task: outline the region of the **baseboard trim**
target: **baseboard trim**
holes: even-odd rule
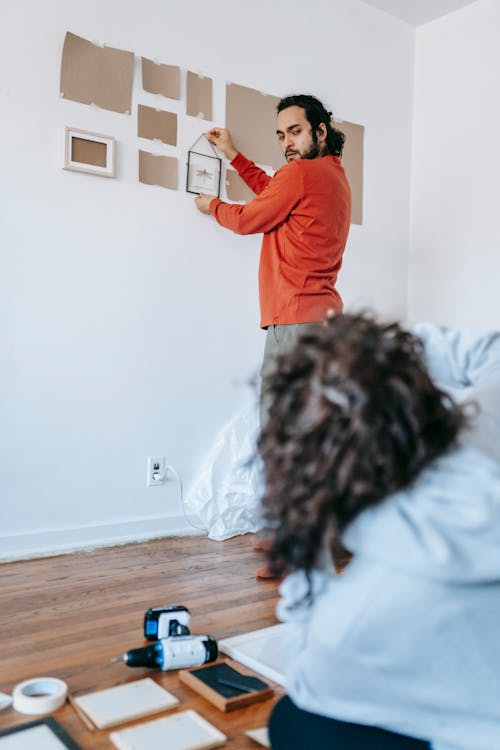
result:
[[[153,539],[180,536],[199,535],[205,533],[191,526],[183,515],[178,516],[165,516],[145,518],[119,522],[66,528],[48,529],[0,536],[0,562],[5,562],[64,554],[102,547],[120,545]]]

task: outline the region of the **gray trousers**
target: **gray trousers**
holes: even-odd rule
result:
[[[315,329],[323,323],[300,323],[298,324],[292,324],[272,325],[267,328],[267,331],[261,375],[260,412],[260,424],[262,428],[266,422],[271,404],[271,399],[268,382],[269,377],[274,371],[278,357],[286,354],[293,350],[301,336]]]

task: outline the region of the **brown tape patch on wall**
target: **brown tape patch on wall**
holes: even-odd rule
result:
[[[142,56],[141,60],[143,89],[151,93],[157,94],[174,99],[180,99],[180,67],[157,63]]]
[[[152,140],[156,139],[173,146],[177,145],[177,114],[142,105],[138,105],[138,136]]]
[[[239,202],[242,201],[248,202],[253,199],[255,195],[238,174],[236,171],[227,169],[226,172],[226,192],[227,198],[231,201]]]
[[[207,77],[201,76],[188,70],[187,75],[187,98],[186,113],[191,116],[200,116],[206,120],[212,121],[212,79]]]
[[[159,186],[171,189],[177,189],[177,182],[178,160],[174,157],[162,156],[139,150],[139,181],[145,184]]]
[[[364,153],[364,126],[346,121],[332,122],[334,127],[344,133],[345,137],[345,141],[342,158],[342,163],[351,188],[352,196],[352,202],[351,223],[359,225],[363,224],[363,175]]]
[[[276,107],[280,99],[274,96],[264,94],[254,89],[229,82],[226,87],[226,126],[231,133],[237,149],[250,159],[260,164],[267,165],[277,169],[283,165],[285,161],[277,140],[276,131]]]
[[[62,54],[60,85],[61,95],[65,98],[85,104],[94,104],[104,109],[129,114],[131,110],[134,60],[134,53],[109,47],[100,47],[67,31]]]

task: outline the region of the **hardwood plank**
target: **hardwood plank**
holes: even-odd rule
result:
[[[244,731],[265,725],[275,699],[224,714],[180,682],[176,673],[129,668],[122,664],[111,664],[111,658],[145,643],[142,632],[144,612],[151,606],[182,604],[191,610],[191,633],[208,633],[217,639],[276,624],[277,581],[255,581],[255,570],[262,563],[263,557],[251,550],[251,536],[239,537],[220,543],[199,536],[165,539],[48,558],[3,564],[0,568],[0,691],[10,693],[18,682],[35,676],[50,675],[66,680],[72,694],[108,687],[145,676],[152,677],[181,700],[180,710],[193,708],[228,736],[227,750],[256,750],[257,745],[244,736]],[[107,730],[90,732],[67,703],[53,715],[85,750],[114,750]],[[8,709],[0,713],[0,729],[21,724],[33,718]],[[280,695],[283,689],[274,686]]]

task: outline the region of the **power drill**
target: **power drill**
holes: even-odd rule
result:
[[[130,667],[146,667],[164,670],[171,670],[201,665],[216,660],[218,656],[218,649],[217,642],[210,635],[187,635],[185,636],[171,636],[157,641],[152,645],[128,650],[123,656],[112,659],[113,662],[123,662]]]
[[[169,670],[201,665],[215,660],[218,655],[218,648],[217,643],[210,635],[190,635],[189,625],[190,621],[190,612],[188,608],[182,605],[152,607],[147,610],[144,617],[144,635],[147,640],[156,642],[152,645],[128,650],[122,656],[111,659],[115,662],[122,662],[131,667],[147,667]]]

